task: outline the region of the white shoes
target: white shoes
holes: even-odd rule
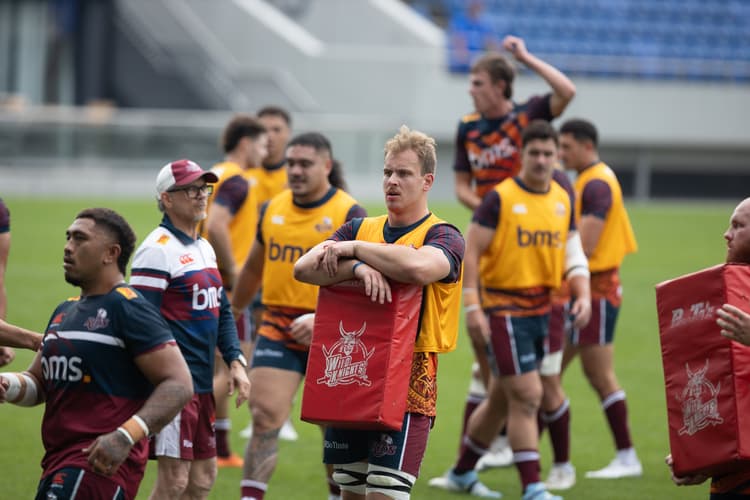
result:
[[[585,477],[587,478],[604,479],[612,479],[628,477],[637,477],[642,475],[642,468],[641,464],[637,458],[633,458],[632,460],[627,462],[618,457],[616,457],[605,467],[599,470],[586,472]]]
[[[462,492],[476,497],[498,499],[502,497],[501,493],[497,491],[491,490],[485,485],[479,481],[476,470],[471,470],[460,475],[456,474],[450,469],[445,475],[433,478],[428,481],[428,486],[454,492]]]
[[[475,469],[480,472],[491,468],[497,468],[510,466],[513,462],[513,452],[509,444],[506,436],[497,436],[490,446],[488,452],[483,455],[476,464]]]
[[[279,439],[287,441],[294,441],[298,440],[298,434],[290,420],[288,419],[284,424],[280,430],[279,435]],[[252,435],[252,422],[250,422],[246,428],[239,432],[242,438],[249,439]]]
[[[551,494],[546,488],[544,484],[540,482],[536,482],[528,485],[522,496],[522,500],[563,500],[563,498],[559,496]]]
[[[544,483],[548,490],[566,490],[572,488],[576,482],[576,472],[574,466],[568,462],[563,464],[556,464],[552,466],[547,479]]]

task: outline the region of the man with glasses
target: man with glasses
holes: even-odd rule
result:
[[[158,461],[157,479],[150,498],[206,498],[213,485],[217,472],[215,436],[213,425],[214,407],[213,390],[214,352],[217,346],[230,370],[230,393],[238,389],[237,406],[249,398],[250,386],[245,369],[247,364],[240,348],[236,328],[217,265],[216,255],[210,244],[198,235],[197,226],[206,216],[207,201],[217,177],[214,173],[205,171],[195,162],[183,159],[166,164],[157,175],[156,187],[159,210],[164,213],[161,225],[151,232],[137,250],[132,267],[131,284],[159,309],[169,325],[190,369],[194,386],[194,396],[178,416],[155,437],[155,451]]]

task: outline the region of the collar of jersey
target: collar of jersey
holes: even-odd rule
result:
[[[192,238],[188,235],[174,226],[174,225],[165,213],[162,220],[160,226],[165,228],[178,238],[179,241],[184,245],[188,245],[193,243],[198,240]]]

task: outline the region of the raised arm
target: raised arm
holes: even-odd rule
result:
[[[517,60],[522,63],[546,81],[551,88],[552,92],[552,96],[550,102],[550,108],[552,115],[556,117],[561,115],[576,93],[576,87],[568,77],[555,67],[533,55],[527,50],[524,40],[518,37],[508,35],[505,38],[502,45],[504,49],[512,53]]]

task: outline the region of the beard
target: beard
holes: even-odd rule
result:
[[[65,281],[72,285],[76,287],[80,287],[82,283],[82,280],[78,277],[74,276],[67,272],[66,273],[65,271],[64,276]]]
[[[750,248],[739,248],[728,250],[726,260],[727,263],[731,263],[750,264]]]

